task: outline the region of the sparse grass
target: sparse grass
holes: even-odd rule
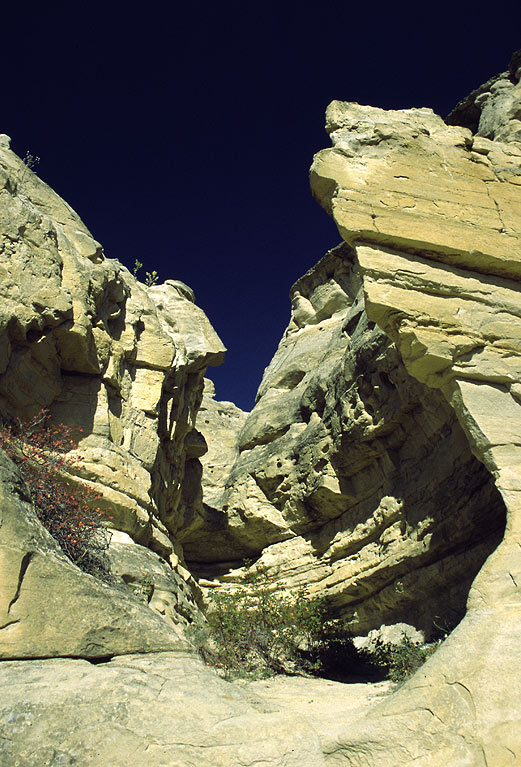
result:
[[[159,277],[158,271],[154,270],[151,272],[145,272],[145,278],[144,283],[148,288],[158,283]],[[143,263],[136,259],[133,270],[133,275],[137,280],[138,276],[138,273],[143,266]]]

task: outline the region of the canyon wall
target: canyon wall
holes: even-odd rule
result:
[[[175,764],[208,767],[259,764],[259,757],[274,767],[313,767],[323,761],[318,735],[301,719],[230,685],[204,666],[185,636],[184,626],[200,615],[200,591],[184,563],[178,535],[201,492],[199,458],[207,448],[194,423],[207,366],[221,363],[225,350],[187,285],[174,280],[146,288],[118,262],[107,258],[76,214],[9,150],[9,138],[0,135],[0,415],[4,423],[31,418],[44,407],[55,421],[75,428],[78,439],[78,474],[68,480],[85,483],[99,494],[113,538],[109,552],[112,575],[104,580],[82,571],[69,560],[38,519],[17,466],[0,450],[0,674],[2,689],[10,691],[0,699],[0,766],[43,767],[79,764],[92,767]]]
[[[291,289],[292,313],[289,327],[263,378],[255,408],[247,416],[205,395],[197,423],[210,447],[203,459],[204,506],[198,518],[207,517],[206,527],[183,533],[183,546],[191,569],[209,581],[213,574],[221,582],[236,582],[249,575],[240,558],[251,559],[253,569],[263,568],[277,587],[302,589],[327,598],[331,611],[355,634],[364,634],[384,623],[407,622],[430,637],[432,629],[453,627],[462,618],[469,586],[488,554],[497,546],[504,526],[504,505],[490,474],[472,454],[463,429],[441,393],[427,389],[407,372],[395,345],[367,315],[360,272],[353,250],[345,244],[331,251]],[[225,432],[232,444],[222,453]]]
[[[521,452],[521,289],[521,57],[515,54],[509,71],[492,79],[455,108],[446,123],[429,109],[389,111],[337,101],[328,106],[326,128],[334,146],[316,154],[311,171],[312,194],[336,223],[345,244],[331,252],[292,288],[292,320],[273,360],[267,368],[253,413],[235,420],[234,463],[224,474],[221,495],[212,490],[202,511],[212,526],[211,538],[185,541],[185,551],[208,587],[227,588],[261,566],[280,588],[302,587],[324,596],[349,629],[363,633],[381,623],[405,621],[429,634],[436,627],[457,627],[421,671],[386,701],[337,731],[325,747],[326,762],[362,765],[515,765],[521,756],[521,717],[517,700],[521,663]],[[217,417],[220,405],[209,402],[206,409]]]
[[[78,479],[101,495],[100,506],[106,510],[107,523],[115,532],[111,555],[114,573],[137,589],[144,578],[151,589],[150,605],[172,623],[185,622],[198,610],[199,590],[183,562],[176,534],[183,521],[183,503],[201,477],[198,457],[205,447],[193,424],[202,394],[203,376],[208,364],[221,364],[225,350],[187,285],[174,280],[146,288],[115,260],[107,258],[76,213],[10,150],[7,136],[0,141],[0,415],[7,424],[15,418],[29,419],[45,407],[54,421],[73,427],[78,437]],[[10,607],[11,622],[1,631],[7,656],[72,654],[66,640],[61,650],[54,635],[47,641],[40,631],[51,615],[42,623],[34,612],[38,599],[30,574],[37,583],[45,558],[33,557],[32,535],[1,541],[9,561],[3,583],[5,604],[16,594],[16,608]],[[117,649],[104,642],[91,653],[109,654]],[[53,603],[64,620],[68,610],[57,597]],[[22,631],[30,643],[17,645],[14,636]],[[131,646],[146,648],[148,640],[143,636]]]
[[[434,393],[439,392],[453,410],[467,438],[470,449],[492,476],[506,508],[506,529],[501,543],[487,559],[470,588],[465,618],[420,672],[392,697],[338,737],[336,746],[364,754],[356,764],[389,765],[407,764],[515,765],[521,756],[521,721],[517,692],[521,678],[521,534],[520,369],[521,258],[521,57],[519,51],[512,59],[509,71],[491,80],[451,113],[449,126],[427,109],[391,112],[335,102],[327,110],[327,129],[334,147],[317,154],[312,169],[312,187],[319,202],[332,214],[345,241],[354,249],[364,289],[367,316],[394,342],[409,374]]]

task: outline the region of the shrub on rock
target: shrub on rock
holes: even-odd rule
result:
[[[71,485],[69,475],[78,469],[78,461],[70,453],[78,447],[71,427],[52,423],[48,411],[42,410],[37,416],[25,423],[17,419],[14,423],[0,427],[0,446],[19,467],[38,517],[42,524],[55,539],[69,559],[84,571],[93,574],[108,574],[109,568],[105,554],[110,541],[110,533],[103,523],[104,513],[96,506],[99,496],[87,486]]]

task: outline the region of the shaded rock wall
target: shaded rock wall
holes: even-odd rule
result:
[[[484,561],[498,543],[504,524],[504,505],[489,473],[473,456],[463,429],[443,396],[426,388],[408,374],[395,346],[367,316],[359,269],[353,251],[345,244],[333,250],[293,286],[291,322],[275,356],[265,372],[255,408],[249,415],[238,413],[230,419],[230,406],[204,397],[197,424],[209,443],[209,453],[203,457],[204,506],[199,519],[206,515],[206,524],[193,535],[186,531],[182,542],[192,570],[207,579],[217,575],[222,582],[239,580],[246,574],[239,557],[252,558],[280,588],[303,588],[327,598],[335,615],[342,616],[351,630],[362,634],[385,623],[405,621],[430,634],[434,623],[442,627],[454,626],[462,617],[470,584]],[[218,465],[212,455],[222,444],[226,433],[229,446]]]

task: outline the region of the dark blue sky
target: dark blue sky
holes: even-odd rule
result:
[[[0,130],[12,136],[12,148],[22,156],[28,151],[42,158],[36,172],[75,208],[107,253],[131,268],[136,258],[165,278],[181,279],[190,286],[229,350],[225,366],[211,371],[219,399],[230,399],[249,410],[253,397],[289,317],[288,292],[291,284],[339,240],[335,227],[310,196],[307,173],[314,153],[330,143],[323,129],[325,107],[334,98],[388,108],[427,106],[444,115],[471,90],[507,67],[512,51],[521,46],[521,5],[518,0],[501,2],[501,14],[469,14],[467,4],[408,5],[388,4],[382,12],[370,3],[353,10],[351,3],[297,2],[192,2],[189,8],[173,3],[141,3],[138,12],[108,0],[104,4],[88,3],[83,11],[70,1],[2,8],[3,85]]]

